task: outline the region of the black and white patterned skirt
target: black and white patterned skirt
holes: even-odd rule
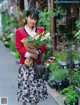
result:
[[[32,67],[28,67],[24,65],[20,65],[19,69],[18,78],[18,86],[17,97],[18,101],[32,103],[39,103],[37,102],[42,101],[46,99],[47,99],[48,94],[47,93],[47,89],[45,81],[41,79],[36,79],[34,78],[35,76],[34,68]]]

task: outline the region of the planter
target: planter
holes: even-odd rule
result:
[[[60,61],[59,59],[58,64],[63,68],[67,68],[67,62],[65,61]]]
[[[55,80],[56,86],[55,85],[56,89],[56,90],[60,90],[69,86],[70,82],[69,84],[69,79],[67,78],[63,78],[61,81]]]
[[[73,102],[75,101],[68,102],[64,101],[64,105],[78,105],[78,102]]]
[[[56,88],[56,84],[54,80],[53,80],[49,82],[48,81],[48,85],[52,88]]]
[[[62,81],[55,80],[55,87],[57,91],[58,89],[58,91],[62,89]]]
[[[63,78],[63,79],[59,81],[60,80],[53,80],[49,82],[48,81],[48,85],[52,88],[54,88],[59,91],[60,90],[69,86],[70,82],[69,84],[69,79],[67,78]]]
[[[65,88],[67,88],[69,86],[70,82],[69,78],[63,78],[62,81],[62,89]]]
[[[74,66],[75,68],[79,68],[80,63],[79,60],[74,60],[73,63],[74,61]]]

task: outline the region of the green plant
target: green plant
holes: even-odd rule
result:
[[[51,73],[49,77],[49,81],[53,80],[54,79],[58,81],[60,81],[64,78],[68,76],[68,70],[66,69],[61,69],[63,68],[56,70],[52,72]]]
[[[12,37],[9,42],[9,47],[11,51],[16,52],[15,39],[16,38]]]
[[[52,11],[51,9],[48,11],[45,10],[44,12],[40,10],[39,9],[39,14],[40,20],[39,18],[38,26],[44,27],[45,31],[45,33],[50,32],[50,18]]]
[[[58,68],[58,64],[56,63],[50,63],[48,67],[49,71],[53,72],[54,71]]]
[[[73,60],[80,60],[80,52],[76,50],[75,50],[72,55]]]
[[[15,20],[14,20],[11,22],[12,26],[17,28],[19,26],[18,21],[16,18]]]
[[[20,55],[18,51],[16,49],[15,56],[16,59],[20,58]]]
[[[67,11],[60,6],[57,5],[56,9],[54,9],[54,16],[57,16],[59,13],[61,17],[65,16],[67,13]]]
[[[4,35],[0,35],[0,40],[2,40],[3,36]]]
[[[80,27],[80,20],[78,20],[74,23],[76,23],[76,27],[79,31]]]
[[[80,20],[78,20],[74,23],[76,23],[76,30],[75,37],[80,40]]]
[[[73,73],[72,77],[72,81],[73,85],[74,85],[80,88],[80,70],[77,70],[77,71]]]
[[[68,33],[67,31],[66,36],[68,40],[72,40],[74,37],[75,36],[73,32],[71,31],[69,32]]]
[[[77,102],[78,98],[78,94],[72,85],[71,84],[68,88],[64,88],[60,93],[65,95],[66,97],[65,101],[68,103],[72,102],[70,101]]]
[[[66,61],[67,55],[66,51],[65,50],[58,52],[59,51],[54,51],[54,55],[57,61],[59,60],[64,61]]]
[[[79,39],[80,41],[80,29],[76,32],[75,37],[77,37],[77,39]]]

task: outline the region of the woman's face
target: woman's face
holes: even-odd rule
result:
[[[36,26],[35,25],[37,21],[37,20],[34,19],[33,16],[28,16],[27,19],[27,25],[30,27]]]

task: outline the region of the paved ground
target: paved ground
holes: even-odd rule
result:
[[[0,41],[0,97],[4,98],[2,97],[8,97],[8,105],[23,105],[21,103],[17,102],[16,98],[17,88],[17,82],[18,68],[18,64],[17,64],[15,59],[11,54],[9,49],[4,46],[2,41]],[[48,99],[45,101],[38,104],[39,105],[59,105],[57,103],[51,95],[49,95]],[[53,92],[52,94],[54,94]],[[28,103],[27,105],[29,105]]]

